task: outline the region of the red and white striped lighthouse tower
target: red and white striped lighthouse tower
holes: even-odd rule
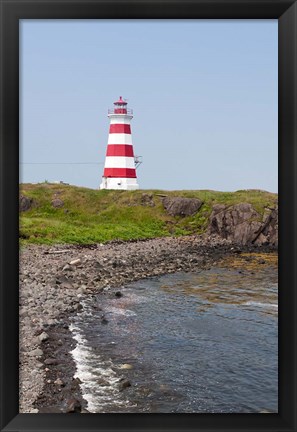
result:
[[[134,190],[139,188],[137,181],[135,160],[132,142],[131,129],[130,123],[133,117],[133,111],[127,108],[127,102],[120,97],[118,101],[114,102],[114,108],[108,110],[108,116],[110,119],[110,124],[108,142],[104,170],[100,187],[100,189],[115,189]]]

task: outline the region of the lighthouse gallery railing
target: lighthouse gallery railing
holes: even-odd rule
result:
[[[126,114],[133,115],[133,111],[132,109],[124,108],[110,108],[112,109],[108,109],[108,114]]]

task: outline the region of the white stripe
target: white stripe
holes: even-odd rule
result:
[[[132,139],[131,134],[117,133],[110,133],[108,139],[108,144],[128,144],[132,145]]]
[[[107,156],[105,160],[105,168],[131,168],[135,169],[135,164],[134,159],[133,157],[111,156]]]
[[[126,117],[127,118],[123,117],[111,117],[110,120],[110,124],[125,124],[129,125],[131,124],[131,120],[130,119]]]

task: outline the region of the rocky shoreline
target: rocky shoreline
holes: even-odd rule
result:
[[[20,413],[55,412],[88,412],[80,391],[79,380],[74,378],[75,365],[70,352],[76,345],[69,327],[71,317],[82,310],[81,300],[86,296],[91,296],[107,290],[111,287],[119,287],[119,291],[127,283],[141,279],[179,271],[196,271],[202,268],[208,268],[226,255],[260,251],[267,252],[274,251],[276,247],[268,245],[252,245],[240,246],[216,236],[189,236],[185,237],[158,238],[150,240],[130,242],[110,242],[109,244],[44,246],[32,245],[22,248],[20,252]]]

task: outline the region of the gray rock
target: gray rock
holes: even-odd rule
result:
[[[65,385],[64,381],[59,378],[58,379],[54,381],[54,385],[55,384],[59,386],[64,387]]]
[[[60,288],[67,289],[72,289],[74,288],[72,284],[69,282],[62,282],[60,286],[62,287]]]
[[[38,338],[40,342],[43,342],[49,339],[49,335],[45,332],[41,333],[38,337]]]
[[[171,197],[165,197],[162,201],[164,207],[169,215],[174,216],[188,216],[193,215],[198,212],[203,203],[202,201],[196,198]]]
[[[264,222],[263,221],[260,214],[254,209],[250,203],[241,203],[233,206],[219,205],[214,205],[210,218],[208,233],[218,235],[223,238],[242,245],[252,243],[261,244],[267,242],[273,244],[277,244],[278,232],[278,213],[277,209],[271,209],[270,213],[266,215]]]
[[[34,356],[39,357],[43,355],[43,351],[39,348],[37,348],[33,350],[28,353],[29,356]]]
[[[64,202],[60,199],[58,198],[54,198],[51,202],[52,206],[55,208],[60,208],[64,206]]]
[[[78,259],[73,260],[68,263],[71,265],[77,265],[81,264],[81,259],[78,258]]]
[[[98,379],[97,382],[99,385],[104,386],[110,386],[110,383],[105,379],[101,377],[101,378]]]
[[[44,360],[44,364],[47,365],[58,365],[59,363],[60,362],[56,359],[52,358],[48,358]]]
[[[119,387],[119,391],[122,391],[127,388],[131,386],[131,382],[129,380],[125,379],[124,379],[120,382]]]
[[[73,271],[74,269],[74,267],[68,264],[66,264],[63,268],[62,270],[65,271]]]
[[[27,211],[31,208],[33,203],[33,199],[25,196],[24,195],[20,195],[19,200],[19,210],[20,212]]]

